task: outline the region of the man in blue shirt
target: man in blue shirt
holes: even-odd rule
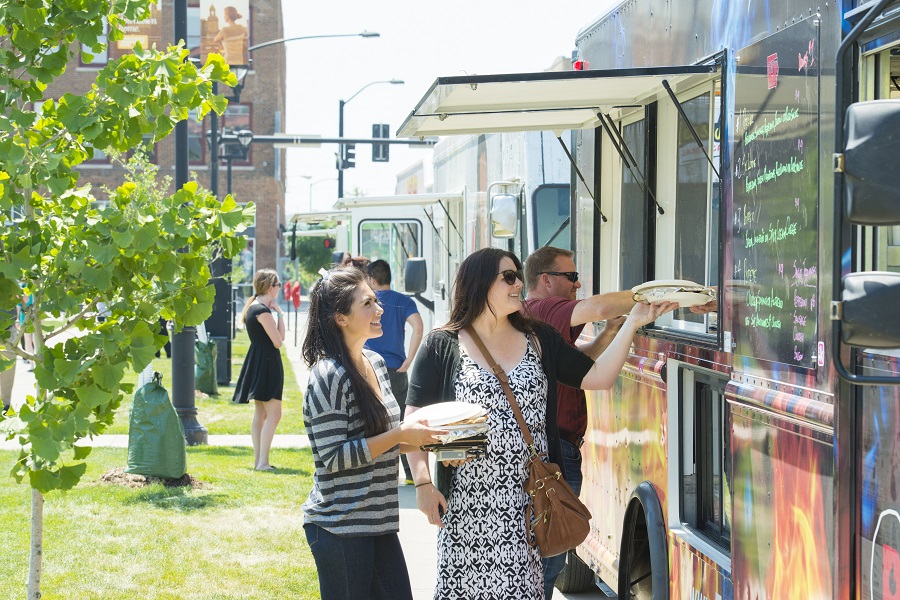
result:
[[[365,347],[380,354],[383,358],[387,367],[391,388],[402,414],[404,413],[408,387],[408,378],[407,371],[413,360],[423,337],[423,322],[415,303],[410,297],[390,289],[391,279],[391,268],[385,260],[375,260],[368,265],[366,269],[371,287],[376,294],[379,302],[384,311],[381,317],[383,336],[367,340]],[[407,485],[413,483],[411,472],[405,455],[400,455]],[[405,330],[407,322],[412,328],[408,355],[405,340]]]

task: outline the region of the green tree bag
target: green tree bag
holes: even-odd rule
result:
[[[126,472],[162,478],[181,478],[186,472],[186,459],[185,440],[183,426],[172,405],[167,391],[157,379],[141,387],[134,395],[129,430],[128,458]]]
[[[218,395],[216,363],[217,357],[217,346],[215,341],[211,340],[205,343],[198,341],[195,342],[195,383],[196,389],[209,395]]]

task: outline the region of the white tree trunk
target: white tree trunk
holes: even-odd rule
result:
[[[41,599],[40,584],[42,565],[43,508],[44,499],[42,493],[36,489],[32,489],[31,547],[30,551],[29,572],[27,584],[27,600],[37,600]]]

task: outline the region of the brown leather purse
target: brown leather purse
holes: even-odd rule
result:
[[[473,340],[490,366],[491,370],[500,382],[520,428],[530,453],[527,464],[528,474],[524,487],[530,500],[526,513],[526,523],[530,535],[529,544],[538,547],[543,557],[550,557],[564,553],[582,543],[589,534],[591,514],[562,476],[560,468],[554,463],[545,462],[543,458],[547,453],[537,453],[533,438],[517,403],[506,374],[489,353],[473,328],[469,327],[465,330]]]

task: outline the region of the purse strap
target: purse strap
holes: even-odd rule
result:
[[[474,328],[470,326],[463,329],[472,339],[488,363],[490,369],[500,382],[525,440],[527,446],[534,455],[539,454],[534,446],[534,440],[526,423],[508,381],[507,374],[492,357]]]

